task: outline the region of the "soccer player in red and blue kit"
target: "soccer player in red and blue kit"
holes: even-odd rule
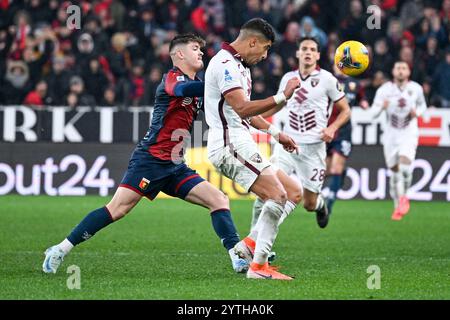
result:
[[[66,255],[73,247],[90,238],[98,231],[123,217],[132,210],[143,196],[153,200],[160,191],[167,194],[210,209],[213,228],[229,253],[235,272],[246,272],[249,264],[235,254],[233,248],[240,240],[230,214],[228,198],[224,194],[186,165],[184,161],[184,142],[201,107],[205,84],[195,76],[203,67],[201,48],[206,44],[203,39],[193,34],[177,35],[170,43],[170,53],[174,67],[165,75],[157,89],[151,126],[144,137],[137,145],[130,159],[128,168],[112,200],[105,206],[89,213],[62,242],[46,250],[42,269],[46,273],[55,273]]]

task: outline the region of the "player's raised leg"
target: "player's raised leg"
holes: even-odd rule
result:
[[[228,197],[210,183],[206,181],[203,181],[192,188],[184,199],[189,202],[200,205],[209,209],[214,230],[228,252],[232,262],[233,269],[239,273],[248,271],[248,262],[244,259],[240,258],[233,250],[234,246],[240,241],[236,228],[231,215]]]
[[[133,191],[123,187],[119,187],[112,199],[106,206],[99,208],[89,213],[72,231],[62,242],[49,248],[45,252],[45,257],[42,268],[45,273],[55,273],[66,255],[70,252],[73,247],[89,239],[93,236],[100,230],[104,228],[113,222],[118,220],[127,214],[138,203],[142,196],[139,194]]]

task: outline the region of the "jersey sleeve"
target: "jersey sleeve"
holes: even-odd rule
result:
[[[418,84],[417,87],[417,91],[416,109],[416,113],[418,117],[422,116],[424,112],[425,112],[427,107],[422,86]]]
[[[215,68],[215,77],[217,81],[218,87],[223,96],[224,95],[233,90],[242,88],[240,80],[241,75],[238,69],[230,63],[224,65],[224,67],[220,68]]]
[[[185,83],[187,82],[186,76],[185,76],[179,72],[177,72],[173,70],[169,71],[166,77],[165,84],[165,90],[169,96],[176,96],[175,91],[175,89],[178,84]]]
[[[288,75],[289,74],[285,74],[282,78],[280,82],[279,87],[277,93],[277,94],[283,92],[285,90],[288,80],[289,80]]]
[[[383,85],[377,90],[371,107],[370,110],[371,113],[373,118],[377,118],[381,113],[383,109],[383,105],[385,98],[384,93],[385,89],[384,91],[385,86]]]
[[[326,82],[328,83],[327,94],[328,96],[334,103],[340,100],[344,97],[345,97],[345,93],[342,84],[339,83],[338,79],[332,76],[331,75],[330,80]]]

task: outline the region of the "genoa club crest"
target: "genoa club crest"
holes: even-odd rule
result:
[[[139,187],[141,190],[145,190],[147,189],[150,182],[151,181],[145,178],[142,178],[141,182],[139,183]]]
[[[316,87],[319,83],[319,78],[313,78],[312,77],[311,82],[312,87]]]

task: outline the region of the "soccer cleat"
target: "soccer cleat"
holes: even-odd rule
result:
[[[234,248],[234,252],[241,258],[246,260],[249,265],[252,261],[255,248],[255,241],[248,237],[246,237],[235,245]]]
[[[271,251],[270,253],[269,251],[268,260],[269,264],[271,264],[274,260],[275,262],[276,257],[277,257],[275,252]]]
[[[326,204],[324,204],[321,209],[317,210],[316,212],[316,216],[317,224],[318,224],[320,228],[324,228],[327,226],[329,219],[329,215],[330,217]]]
[[[232,260],[232,264],[233,268],[236,273],[245,273],[247,272],[249,268],[249,264],[245,259],[240,258]]]
[[[398,221],[402,219],[403,215],[399,212],[398,208],[395,208],[391,217],[392,220]]]
[[[405,196],[403,196],[399,198],[398,212],[402,215],[402,216],[407,214],[410,208],[410,206],[409,199]]]
[[[60,265],[64,259],[64,257],[65,253],[57,246],[52,246],[45,251],[45,258],[42,266],[43,270],[43,272],[48,273],[56,273],[57,270]]]
[[[269,266],[270,265],[266,262],[264,265],[260,265],[255,263],[251,263],[249,270],[247,272],[247,278],[252,279],[258,279],[279,280],[293,280],[293,278],[289,276],[283,274],[277,271],[277,268]]]

